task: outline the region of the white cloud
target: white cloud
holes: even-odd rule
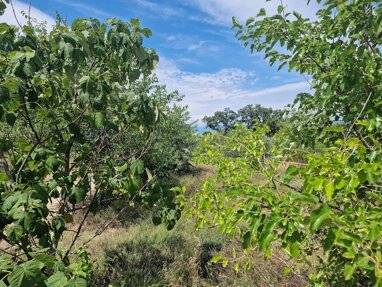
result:
[[[48,28],[53,26],[55,22],[54,18],[42,11],[32,6],[31,7],[30,14],[31,18],[35,18],[38,22],[46,22]],[[27,19],[21,14],[21,10],[28,14],[29,8],[29,4],[14,0],[13,5],[17,18],[21,25],[23,25],[27,24]],[[12,10],[11,5],[8,5],[7,9],[6,9],[4,14],[0,17],[0,22],[5,22],[9,24],[16,25],[18,25]]]
[[[182,50],[184,51],[198,53],[205,55],[208,53],[216,53],[220,51],[220,49],[215,43],[211,41],[201,40],[199,36],[194,36],[178,34],[176,35],[163,35],[164,40],[165,40],[162,44],[162,46],[168,49]]]
[[[198,41],[200,42],[191,45],[187,48],[189,52],[190,51],[197,50],[203,46],[206,42],[207,41]]]
[[[203,0],[188,0],[188,2],[198,7],[202,11],[212,17],[215,23],[230,26],[232,25],[232,16],[236,16],[239,20],[244,21],[248,18],[257,14],[261,8],[265,8],[268,13],[275,13],[279,4],[280,6],[280,1],[275,0],[267,2],[264,0],[211,0],[207,1]],[[297,11],[306,17],[315,18],[315,13],[319,6],[314,1],[308,6],[304,0],[284,0],[283,2],[284,6],[287,6],[286,11]]]
[[[188,105],[191,115],[194,120],[201,120],[204,116],[213,114],[216,111],[224,109],[226,107],[236,110],[248,104],[260,104],[267,107],[282,108],[293,101],[296,94],[309,91],[309,84],[305,81],[281,85],[259,90],[256,87],[257,76],[255,72],[248,72],[235,68],[223,69],[214,73],[194,73],[181,71],[174,62],[162,57],[157,71],[157,75],[160,82],[166,84],[169,91],[176,90],[185,95],[184,104]]]
[[[135,3],[143,8],[148,9],[153,12],[155,12],[155,15],[161,18],[179,17],[184,15],[184,11],[181,9],[177,9],[167,6],[162,5],[164,4],[159,4],[152,1],[144,0],[134,0]]]

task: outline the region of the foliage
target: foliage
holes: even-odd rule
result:
[[[203,183],[201,191],[185,202],[199,219],[197,226],[201,227],[207,224],[220,226],[222,232],[241,239],[245,253],[257,248],[271,256],[271,242],[276,241],[280,242],[287,253],[297,261],[310,264],[316,255],[323,265],[317,268],[327,268],[326,273],[317,269],[317,274],[311,280],[332,282],[336,286],[350,286],[357,283],[377,282],[380,278],[381,246],[381,201],[380,192],[382,168],[382,147],[379,143],[374,153],[370,155],[359,139],[353,137],[346,140],[338,140],[335,145],[326,148],[320,153],[307,153],[304,157],[308,163],[296,166],[288,161],[293,155],[302,152],[288,147],[283,135],[273,140],[277,141],[270,147],[266,139],[267,128],[259,128],[254,132],[243,127],[239,127],[226,135],[218,134],[209,134],[205,136],[198,152],[198,161],[217,167],[216,176],[212,176]],[[244,259],[240,263],[249,268],[253,263]],[[353,281],[343,283],[341,273],[344,273],[345,279]]]
[[[202,119],[206,124],[207,128],[225,133],[234,128],[236,124],[242,123],[246,125],[248,129],[255,128],[257,124],[262,124],[267,123],[270,127],[270,135],[274,134],[278,131],[282,117],[283,112],[280,110],[274,110],[271,108],[266,108],[261,106],[262,105],[254,105],[248,105],[238,110],[238,112],[233,112],[230,108],[226,108],[222,111],[215,112],[213,116],[207,116]]]
[[[202,119],[206,124],[207,128],[218,131],[221,131],[225,133],[234,128],[238,115],[233,111],[229,108],[225,108],[223,111],[219,111],[215,112],[213,116],[206,116]]]
[[[150,30],[141,27],[137,18],[127,23],[112,18],[103,24],[94,19],[75,19],[70,27],[58,20],[52,30],[48,33],[29,24],[19,28],[0,23],[0,122],[1,127],[0,150],[1,169],[0,176],[0,227],[1,251],[0,286],[86,286],[90,268],[90,262],[85,252],[75,244],[89,213],[95,211],[104,198],[114,199],[121,212],[130,204],[137,202],[151,206],[161,203],[165,204],[160,213],[171,228],[180,211],[173,211],[172,194],[169,190],[163,190],[158,182],[144,166],[140,157],[147,148],[148,141],[142,141],[139,150],[127,155],[114,148],[127,131],[133,129],[138,130],[148,138],[162,117],[162,112],[158,103],[147,95],[136,97],[129,91],[129,87],[140,78],[150,74],[158,60],[154,50],[143,47],[143,36],[150,36]],[[60,250],[59,244],[67,225],[73,220],[72,214],[77,210],[82,210],[83,217],[73,235],[72,241],[64,250]],[[5,8],[4,1],[0,1],[1,14]]]
[[[130,89],[136,94],[148,94],[152,100],[158,103],[163,111],[163,115],[164,120],[159,123],[153,131],[150,139],[151,143],[146,152],[142,157],[143,161],[153,174],[161,178],[169,180],[189,170],[192,152],[196,146],[196,137],[193,123],[189,123],[190,116],[186,106],[180,106],[183,97],[176,92],[168,93],[165,86],[158,85],[156,78],[150,78],[137,83]],[[133,130],[127,133],[121,143],[121,147],[128,153],[140,148],[141,144],[144,139],[141,133]]]
[[[198,161],[216,166],[218,172],[202,185],[200,193],[195,194],[188,203],[199,219],[198,227],[208,224],[219,225],[222,232],[241,238],[245,254],[257,248],[270,257],[272,242],[278,242],[296,263],[305,262],[316,268],[310,279],[318,286],[382,286],[382,223],[381,218],[382,154],[381,83],[382,3],[375,1],[354,1],[328,0],[322,3],[314,21],[304,18],[298,12],[287,13],[286,7],[279,5],[276,15],[268,16],[263,8],[255,18],[249,18],[244,28],[234,17],[234,27],[238,30],[237,37],[254,51],[264,52],[271,65],[277,62],[281,68],[286,65],[311,79],[312,94],[300,94],[295,101],[297,112],[291,119],[291,125],[276,134],[271,145],[266,139],[269,127],[257,128],[253,131],[240,127],[227,134],[207,134],[197,154]],[[322,145],[320,150],[304,149],[301,143],[310,144],[318,142]],[[290,161],[296,154],[304,159],[298,164]],[[251,266],[244,258],[239,264]]]
[[[297,96],[295,102],[300,112],[306,115],[310,115],[310,121],[315,137],[319,136],[323,128],[337,121],[342,121],[349,129],[362,110],[362,118],[371,120],[382,113],[382,103],[380,98],[381,88],[380,84],[381,76],[381,58],[382,30],[381,21],[382,5],[377,1],[356,1],[328,0],[321,4],[322,8],[316,14],[317,20],[313,21],[302,16],[297,12],[289,13],[286,7],[279,5],[277,14],[267,17],[265,9],[261,9],[256,18],[248,18],[245,28],[234,19],[234,26],[239,40],[243,41],[245,46],[249,46],[252,52],[263,52],[271,65],[278,63],[280,69],[287,65],[290,71],[294,70],[310,78],[313,94],[304,93]],[[314,123],[321,123],[319,130]],[[357,132],[363,128],[358,126],[355,130]],[[301,122],[301,130],[305,127]]]

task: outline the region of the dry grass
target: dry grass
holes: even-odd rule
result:
[[[89,243],[86,247],[94,260],[94,279],[91,286],[130,286],[134,287],[155,286],[187,286],[210,287],[214,286],[229,287],[253,286],[266,287],[270,286],[291,287],[308,286],[307,276],[302,269],[299,274],[291,272],[288,276],[284,276],[284,269],[293,263],[288,261],[281,251],[274,245],[272,258],[266,260],[263,254],[254,252],[249,258],[252,263],[253,267],[249,272],[241,268],[237,273],[233,269],[231,264],[224,269],[221,264],[213,264],[209,261],[218,251],[229,257],[233,248],[240,250],[240,243],[221,235],[216,228],[195,231],[193,220],[183,217],[172,231],[167,231],[164,226],[153,226],[150,214],[136,209],[132,209],[120,219],[108,227],[104,232]],[[98,228],[100,226],[115,216],[116,212],[115,208],[109,208],[96,215],[92,215],[84,226],[81,236],[76,244],[77,248],[92,237]],[[186,186],[189,192],[196,192],[201,181],[214,174],[214,169],[208,166],[200,166],[191,173],[181,178],[181,183]],[[74,233],[67,230],[64,235],[62,247],[68,246]],[[82,215],[78,212],[74,217],[74,222],[79,222]],[[68,228],[75,230],[79,225],[74,223]]]

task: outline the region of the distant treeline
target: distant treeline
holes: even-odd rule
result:
[[[206,124],[207,128],[217,131],[225,133],[234,128],[235,125],[240,124],[245,124],[249,128],[254,128],[258,124],[267,123],[270,128],[270,134],[273,135],[278,131],[282,117],[284,113],[284,110],[268,108],[262,106],[258,104],[254,105],[250,104],[240,109],[236,112],[227,107],[223,111],[219,111],[215,112],[213,116],[206,116],[202,119]]]

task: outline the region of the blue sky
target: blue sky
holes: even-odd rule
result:
[[[176,90],[185,95],[184,104],[188,104],[193,120],[200,120],[206,115],[211,115],[216,111],[228,107],[236,110],[248,104],[260,104],[268,107],[281,108],[291,102],[297,93],[308,91],[309,85],[303,77],[295,73],[288,73],[286,69],[277,72],[277,67],[271,68],[261,54],[250,54],[234,36],[234,31],[231,30],[231,19],[233,15],[244,21],[249,17],[255,15],[262,6],[269,12],[274,11],[280,2],[276,0],[269,2],[261,0],[127,0],[92,1],[86,0],[32,0],[32,17],[52,23],[57,10],[70,23],[75,17],[91,17],[104,20],[113,16],[125,20],[132,18],[139,18],[143,26],[150,28],[154,35],[145,41],[146,46],[154,48],[161,58],[156,73],[161,83],[166,84],[169,90]],[[288,10],[296,10],[308,17],[313,17],[317,8],[315,4],[307,6],[303,0],[283,0]],[[14,1],[15,11],[28,10],[29,1]],[[14,23],[14,17],[9,9],[4,16],[0,16],[0,22]]]

